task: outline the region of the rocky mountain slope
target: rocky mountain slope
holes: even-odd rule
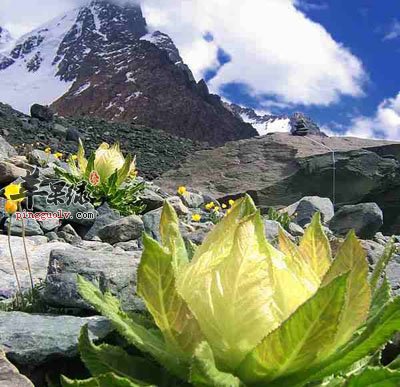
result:
[[[84,142],[88,152],[93,151],[103,141],[110,143],[119,141],[123,150],[136,154],[139,169],[142,176],[152,179],[172,168],[178,167],[189,154],[205,147],[205,145],[188,139],[179,138],[162,131],[139,125],[115,122],[111,123],[104,120],[92,118],[71,118],[63,119],[58,117],[53,120],[45,121],[30,117],[13,109],[9,106],[0,103],[0,134],[18,149],[20,154],[25,154],[34,148],[43,149],[50,146],[53,152],[59,151],[67,155],[77,153],[77,140],[80,136]]]
[[[277,133],[253,139],[231,142],[220,148],[200,151],[190,156],[179,169],[167,172],[155,182],[171,193],[177,186],[184,185],[201,191],[219,199],[241,196],[246,192],[253,196],[258,205],[265,208],[272,206],[286,206],[307,195],[315,195],[328,197],[334,199],[336,206],[365,202],[376,202],[383,209],[384,213],[386,231],[400,233],[400,207],[398,199],[400,192],[400,143],[385,141],[366,140],[354,138],[309,136],[304,137],[281,133]],[[334,156],[327,148],[335,150]]]
[[[160,32],[149,33],[140,7],[136,5],[119,6],[107,0],[94,0],[88,5],[71,11],[19,39],[14,48],[0,59],[0,101],[8,103],[26,113],[32,103],[53,104],[53,108],[64,116],[92,116],[120,122],[131,122],[164,130],[170,133],[195,140],[207,141],[211,144],[222,144],[227,141],[255,136],[257,131],[225,108],[219,97],[210,94],[204,80],[196,83],[190,70],[184,63],[171,39]]]

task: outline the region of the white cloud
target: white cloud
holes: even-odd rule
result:
[[[386,35],[384,36],[384,40],[392,40],[400,37],[400,21],[394,19],[391,25],[387,31]]]
[[[352,136],[364,138],[383,138],[393,140],[400,140],[400,91],[396,97],[386,99],[380,103],[374,116],[369,117],[365,116],[359,116],[352,118],[351,127],[345,134],[347,136]]]
[[[185,61],[194,69],[195,75],[199,78],[208,67],[212,67],[216,60],[217,46],[221,47],[232,56],[232,61],[221,68],[210,84],[213,91],[220,91],[224,84],[232,82],[242,82],[248,85],[254,95],[260,97],[265,94],[278,96],[279,102],[287,103],[328,105],[338,101],[341,95],[361,96],[363,83],[367,79],[361,63],[349,50],[339,43],[319,24],[312,21],[294,6],[297,0],[208,0],[206,6],[203,0],[184,1],[180,0],[144,0],[143,6],[145,15],[151,27],[168,32],[177,44]],[[213,42],[206,42],[201,38],[209,30],[214,36]],[[199,55],[203,49],[208,54],[199,61]]]

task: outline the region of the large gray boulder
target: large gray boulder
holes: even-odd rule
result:
[[[106,203],[96,209],[99,214],[94,223],[85,236],[84,239],[89,240],[94,240],[99,238],[99,231],[106,226],[109,225],[115,221],[121,219],[121,215],[116,211],[110,208],[108,204]]]
[[[38,104],[33,104],[30,109],[31,116],[40,120],[40,121],[49,122],[53,121],[54,117],[54,112],[47,106],[42,105]]]
[[[120,242],[124,242],[140,238],[144,230],[143,220],[137,215],[132,215],[115,221],[105,226],[98,231],[98,235],[102,241],[107,242],[113,244]]]
[[[96,316],[96,317],[83,318],[71,316],[56,316],[32,314],[17,312],[0,312],[0,345],[6,353],[9,359],[19,365],[27,365],[31,367],[39,365],[55,357],[60,357],[69,358],[78,355],[78,338],[82,327],[87,324],[91,335],[92,339],[102,339],[113,330],[109,321],[103,317]]]
[[[17,153],[13,147],[1,136],[0,137],[0,159],[11,157],[17,155]]]
[[[326,224],[331,220],[334,215],[334,207],[332,201],[328,198],[323,198],[316,196],[308,196],[303,198],[299,201],[287,207],[284,211],[288,213],[290,216],[294,216],[294,222],[303,227],[310,222],[315,213],[318,212],[321,214],[321,218],[322,222]]]
[[[0,160],[0,184],[6,185],[10,183],[11,183],[19,178],[24,177],[27,175],[27,171],[25,169],[17,167],[17,166],[9,162],[4,160],[4,161]]]
[[[377,203],[362,203],[355,205],[348,205],[344,206],[338,211],[332,219],[329,224],[330,229],[335,233],[340,235],[344,235],[348,232],[353,229],[358,237],[365,239],[372,239],[376,233],[383,226],[383,214]]]
[[[22,236],[23,232],[23,228],[25,228],[25,235],[28,236],[44,235],[44,233],[38,222],[34,219],[17,220],[14,213],[11,219],[11,235],[18,236]],[[7,218],[4,224],[3,230],[6,232],[8,229],[10,222],[10,218]]]
[[[78,248],[70,247],[69,249],[52,251],[50,259],[44,292],[44,300],[50,304],[59,307],[66,307],[91,310],[91,306],[86,303],[79,295],[77,287],[77,276],[80,275],[91,281],[103,291],[108,290],[120,299],[124,308],[134,310],[142,306],[136,295],[136,275],[141,255],[141,251],[125,253],[121,253],[98,251],[91,251],[83,250]]]
[[[59,242],[47,243],[47,238],[42,236],[36,237],[27,237],[26,244],[31,266],[34,282],[38,283],[46,278],[47,270],[50,254],[53,249],[63,249],[71,247],[68,244]],[[11,298],[18,291],[14,274],[6,235],[0,235],[0,298]],[[30,282],[25,255],[22,237],[13,236],[11,239],[12,250],[19,277],[23,291],[30,289]]]
[[[306,196],[318,196],[332,199],[335,190],[335,206],[371,201],[377,203],[385,213],[385,229],[393,233],[400,232],[400,203],[397,198],[400,197],[400,143],[352,138],[310,136],[292,136],[286,133],[275,133],[266,136],[226,143],[223,147],[195,152],[177,169],[168,171],[154,183],[171,194],[180,186],[186,186],[189,191],[199,191],[214,197],[221,201],[230,197],[235,198],[247,193],[253,197],[257,205],[265,210],[272,206],[287,206]],[[334,158],[336,171],[335,188],[333,176]],[[327,148],[335,150],[335,159]]]

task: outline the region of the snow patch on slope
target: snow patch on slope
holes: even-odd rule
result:
[[[279,132],[290,132],[291,127],[289,118],[282,117],[275,117],[271,116],[271,117],[267,119],[263,117],[257,118],[253,118],[249,116],[249,115],[245,113],[241,113],[240,115],[244,122],[249,123],[254,127],[261,136],[268,133]]]
[[[64,37],[74,24],[80,9],[75,9],[63,16],[55,19],[28,34],[25,35],[16,42],[16,46],[23,43],[28,39],[32,37],[43,39],[31,52],[19,56],[12,65],[0,71],[0,102],[9,103],[12,107],[25,113],[29,113],[29,108],[32,104],[37,103],[46,105],[50,104],[68,91],[73,82],[66,82],[59,79],[56,75],[58,71],[58,65],[52,62],[57,55],[57,51]],[[29,71],[26,65],[37,57],[41,57],[40,67],[35,71]],[[4,51],[2,54],[10,57],[11,52],[6,53]]]

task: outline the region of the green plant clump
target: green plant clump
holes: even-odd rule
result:
[[[270,207],[266,216],[266,219],[276,221],[286,230],[289,230],[289,226],[293,219],[294,218],[287,213],[285,212],[280,212],[275,209],[272,207]]]
[[[144,182],[138,182],[135,160],[130,154],[125,158],[122,153],[118,144],[111,146],[105,143],[101,144],[99,148],[91,154],[89,161],[85,157],[85,151],[82,142],[80,141],[77,155],[68,159],[69,171],[55,166],[56,174],[69,184],[75,187],[83,186],[91,201],[95,206],[99,206],[106,202],[114,209],[118,210],[124,216],[141,213],[145,207],[140,199],[140,195],[145,187]]]
[[[103,294],[91,283],[79,277],[80,295],[111,321],[128,342],[144,353],[145,357],[133,357],[121,348],[104,344],[97,346],[89,340],[87,328],[83,329],[80,339],[81,357],[94,377],[85,381],[73,381],[63,378],[63,386],[199,386],[203,387],[326,386],[400,386],[399,359],[385,367],[380,364],[380,351],[400,328],[400,298],[391,298],[389,284],[383,273],[385,264],[392,253],[393,245],[389,245],[384,256],[369,280],[366,255],[354,233],[350,232],[333,260],[329,242],[322,229],[319,214],[315,215],[298,246],[293,243],[280,231],[278,251],[265,238],[262,218],[249,196],[237,201],[229,213],[209,234],[201,246],[196,248],[192,258],[188,253],[179,230],[178,217],[168,202],[164,206],[161,223],[161,244],[144,235],[144,250],[138,273],[138,291],[154,320],[151,328],[124,312],[118,300],[108,293]]]

